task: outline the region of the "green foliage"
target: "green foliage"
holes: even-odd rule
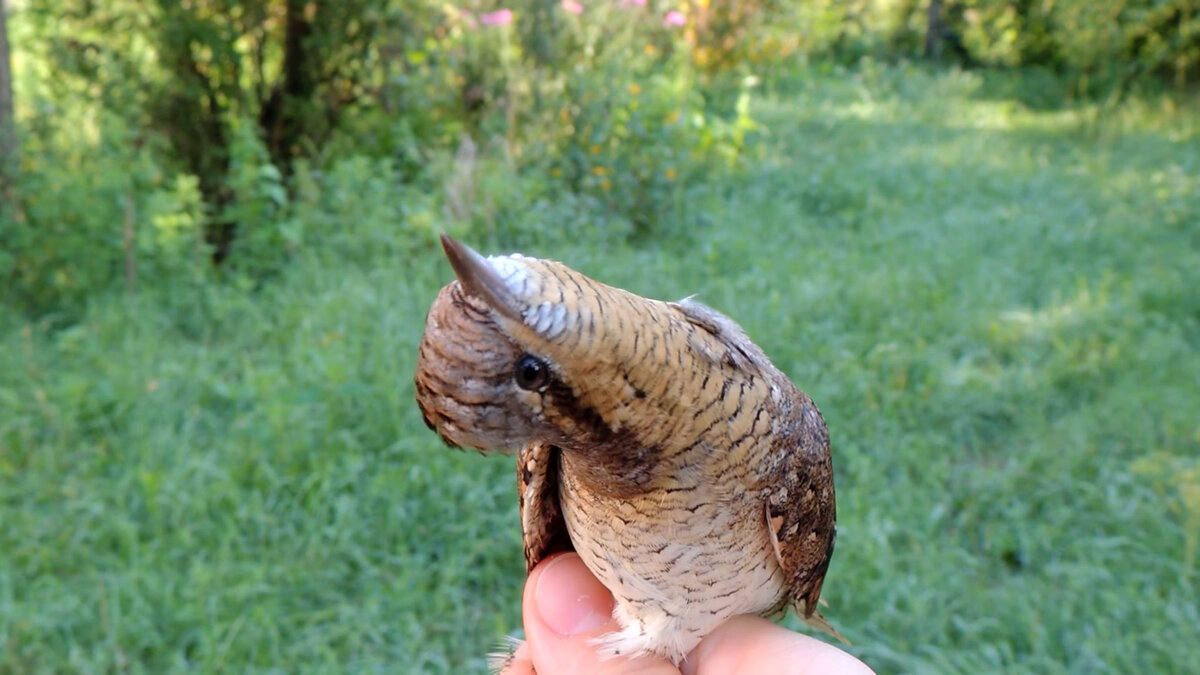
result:
[[[320,175],[304,163],[296,167],[294,180],[296,196],[290,218],[281,226],[289,246],[316,260],[324,261],[328,264],[367,264],[382,257],[397,260],[408,257],[417,249],[424,250],[435,230],[437,204],[433,196],[418,188],[406,186],[391,161],[352,156],[334,164]]]
[[[1197,69],[1200,65],[1200,18],[1191,0],[950,0],[942,3],[940,37],[953,44],[954,57],[965,65],[1014,66],[1037,66],[1058,69],[1067,76],[1072,94],[1085,97],[1115,93],[1122,96],[1131,84],[1148,76],[1164,77],[1180,86],[1195,82]],[[928,1],[859,0],[851,2],[819,0],[805,3],[797,12],[803,19],[810,50],[851,62],[868,55],[879,57],[914,56],[921,54],[928,25]]]
[[[662,25],[660,13],[652,8],[615,2],[588,6],[579,16],[559,8],[547,15],[542,2],[516,6],[511,25],[488,25],[483,14],[453,13],[441,48],[444,59],[455,67],[452,82],[466,108],[452,144],[456,154],[447,184],[451,217],[490,232],[520,238],[529,230],[522,217],[531,207],[562,208],[546,201],[551,194],[585,211],[582,221],[595,225],[604,238],[683,230],[693,219],[680,196],[685,184],[736,164],[746,149],[746,131],[753,127],[746,112],[727,111],[733,100],[749,92],[696,86],[695,56],[698,49],[681,27]],[[555,30],[533,38],[525,25],[539,16],[551,16]],[[417,57],[419,67],[436,57],[423,51]]]
[[[473,7],[462,9],[429,3],[160,3],[147,12],[141,4],[37,0],[13,18],[22,38],[21,117],[31,137],[17,195],[21,216],[5,223],[14,234],[0,270],[9,280],[8,301],[28,312],[78,311],[87,290],[115,286],[131,266],[154,270],[159,289],[195,278],[195,253],[206,249],[224,269],[210,277],[255,285],[276,275],[308,247],[365,245],[326,242],[340,226],[313,228],[333,202],[383,205],[403,194],[417,203],[392,205],[397,225],[387,246],[409,251],[416,235],[437,228],[473,228],[513,242],[594,232],[597,241],[687,231],[701,217],[688,193],[712,175],[737,166],[756,128],[749,116],[750,86],[703,85],[735,60],[735,51],[698,42],[694,28],[663,24],[661,8],[613,3],[589,7],[584,16],[531,0],[499,21]],[[201,230],[183,261],[152,248],[161,235],[149,226],[184,184],[197,186],[202,204],[185,203],[182,221]],[[742,35],[763,19],[761,10],[730,16],[698,6],[685,21],[719,24],[723,35]],[[529,25],[535,16],[550,16],[559,30],[541,36]],[[62,107],[69,114],[46,119],[33,113],[40,106]],[[80,252],[104,241],[103,251],[84,263]],[[58,187],[71,191],[68,200],[43,198]],[[130,217],[136,246],[125,243]],[[77,118],[97,120],[80,129]],[[348,186],[351,174],[365,182]]]
[[[1011,65],[1046,65],[1063,66],[1081,78],[1099,79],[1095,84],[1102,92],[1135,73],[1158,73],[1176,77],[1182,84],[1200,63],[1200,26],[1195,9],[1188,0],[1119,0],[1055,2],[992,2],[987,0],[963,3],[962,26],[968,46],[983,62]]]
[[[217,221],[234,224],[236,245],[230,257],[230,268],[252,280],[261,279],[278,270],[293,251],[294,242],[285,237],[286,225],[285,218],[289,210],[289,200],[280,169],[271,162],[269,153],[252,122],[243,120],[231,125],[229,168],[225,184],[231,196]]]
[[[152,149],[135,141],[123,121],[96,113],[81,122],[50,117],[34,122],[34,132],[27,137],[19,185],[22,197],[20,220],[9,210],[0,222],[5,244],[0,256],[0,277],[6,278],[3,300],[11,306],[73,315],[82,309],[89,297],[122,277],[126,258],[134,257],[155,274],[166,278],[194,274],[194,243],[202,228],[202,208],[194,182],[186,176],[169,179],[157,163]],[[133,229],[134,240],[128,246],[124,240],[126,224]]]
[[[257,284],[277,274],[320,238],[305,224],[311,203],[342,199],[321,192],[343,190],[348,166],[375,166],[379,174],[354,190],[383,189],[385,194],[359,195],[368,204],[385,204],[402,192],[420,203],[413,209],[398,207],[396,237],[441,228],[473,230],[512,244],[585,234],[599,242],[650,236],[688,236],[704,219],[702,185],[741,164],[762,132],[749,113],[758,82],[786,82],[799,59],[832,56],[844,62],[917,53],[923,43],[928,5],[924,2],[781,2],[586,3],[577,14],[549,0],[518,0],[499,13],[497,6],[359,0],[347,3],[282,0],[137,3],[32,0],[13,16],[20,126],[25,142],[13,208],[3,215],[8,243],[0,264],[8,303],[30,313],[77,314],[92,289],[134,284],[129,269],[153,270],[155,287],[191,282],[204,250],[230,269],[211,277]],[[1183,0],[1107,0],[1103,2],[1010,2],[966,0],[943,5],[944,37],[968,65],[1039,66],[1019,93],[1026,102],[1059,106],[1068,96],[1113,93],[1118,100],[1149,75],[1166,75],[1185,85],[1200,60],[1199,23]],[[157,250],[154,220],[179,185],[195,183],[202,203],[187,202],[185,220],[201,231],[184,254]],[[391,242],[400,251],[414,247],[410,240]]]

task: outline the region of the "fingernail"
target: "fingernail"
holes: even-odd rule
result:
[[[612,616],[612,597],[608,590],[596,580],[577,555],[568,553],[550,561],[539,577],[534,594],[539,613],[545,623],[557,634],[567,636],[590,632],[609,622]]]

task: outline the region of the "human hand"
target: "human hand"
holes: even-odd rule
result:
[[[732,618],[703,640],[689,655],[680,670],[664,659],[652,656],[603,659],[589,642],[590,638],[619,629],[611,615],[613,604],[612,595],[592,576],[575,552],[551,556],[540,563],[527,578],[523,600],[524,629],[527,640],[515,653],[500,675],[552,675],[582,673],[601,675],[746,675],[770,672],[785,675],[813,675],[821,672],[842,675],[866,675],[874,672],[856,658],[833,646],[802,634],[793,632],[759,617],[741,616]]]

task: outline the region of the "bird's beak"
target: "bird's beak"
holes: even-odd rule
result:
[[[523,322],[521,305],[492,265],[486,258],[468,246],[443,233],[440,237],[443,248],[459,282],[468,293],[484,301],[495,311],[513,321]]]

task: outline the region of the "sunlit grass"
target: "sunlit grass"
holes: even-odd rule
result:
[[[694,229],[665,239],[599,248],[558,236],[530,254],[562,259],[596,278],[658,298],[692,295],[732,315],[820,405],[831,427],[838,475],[839,539],[826,587],[828,617],[854,642],[850,649],[884,672],[1186,672],[1200,660],[1197,553],[1200,380],[1200,164],[1195,115],[1137,102],[1105,119],[1077,109],[1039,111],[991,97],[972,75],[875,70],[807,81],[792,94],[756,102],[765,133],[742,175],[694,188],[707,211]],[[518,626],[522,566],[511,459],[448,451],[423,426],[412,400],[411,376],[425,309],[450,274],[432,240],[414,260],[394,251],[339,265],[315,253],[260,290],[210,289],[97,298],[81,323],[59,332],[14,322],[0,342],[0,672],[483,672],[483,655]],[[573,228],[553,212],[528,230]],[[502,234],[474,236],[480,249],[506,248]]]

